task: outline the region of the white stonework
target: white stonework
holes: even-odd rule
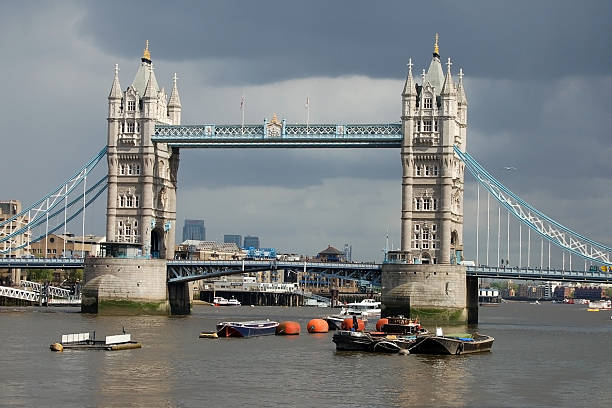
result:
[[[131,86],[122,92],[119,82],[118,67],[115,67],[115,76],[109,97],[107,153],[108,166],[107,221],[106,232],[107,242],[135,244],[141,248],[143,255],[169,259],[173,259],[176,224],[176,188],[179,159],[179,151],[164,144],[153,144],[151,140],[156,124],[179,125],[181,118],[181,106],[175,76],[169,101],[164,89],[158,87],[147,45],[139,68]]]
[[[401,154],[403,171],[402,188],[401,250],[408,263],[437,263],[444,264],[455,263],[457,254],[461,258],[463,247],[463,211],[464,165],[452,150],[455,145],[466,151],[467,105],[461,71],[458,83],[454,83],[451,73],[451,63],[449,58],[445,76],[436,47],[428,71],[423,70],[421,84],[417,84],[412,75],[412,61],[408,64],[409,70],[402,96],[402,122],[404,138]]]

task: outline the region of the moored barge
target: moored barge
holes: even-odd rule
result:
[[[91,337],[89,333],[81,333],[62,335],[62,342],[52,343],[49,348],[53,351],[76,350],[95,350],[112,351],[142,348],[141,342],[133,341],[131,339],[131,334],[126,334],[106,336],[104,340],[95,340],[95,331]]]

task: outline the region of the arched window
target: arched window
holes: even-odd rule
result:
[[[430,176],[431,174],[431,166],[425,166],[425,176]]]
[[[415,201],[415,208],[416,210],[420,210],[421,208],[421,200],[418,198],[416,198]]]
[[[134,197],[135,201],[135,207],[138,208],[139,208],[140,201],[140,197],[138,195]],[[136,221],[135,222],[136,224]]]
[[[119,199],[119,207],[124,207],[125,205],[125,203],[124,196],[120,196]],[[121,222],[120,223],[121,225]]]
[[[432,105],[432,99],[430,97],[426,97],[424,100],[424,108],[427,109],[431,109]]]
[[[125,165],[123,164],[121,164],[119,169],[120,171],[120,175],[125,175]]]
[[[129,207],[133,207],[133,197],[131,196],[127,196],[126,199],[126,207],[131,208]]]
[[[438,210],[438,200],[434,198],[433,201],[433,208],[434,212],[436,210]]]
[[[128,175],[132,175],[132,166],[133,165],[129,164],[127,166],[127,173]]]
[[[429,198],[425,198],[424,200],[423,198],[423,210],[430,210],[430,200]]]
[[[140,175],[140,166],[138,163],[135,167],[135,173],[136,175]]]

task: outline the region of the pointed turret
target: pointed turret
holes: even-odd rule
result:
[[[436,34],[436,43],[435,41],[433,56],[426,74],[423,80],[423,86],[428,85],[432,86],[434,88],[437,95],[441,95],[440,94],[444,81],[444,76],[443,71],[440,60],[438,41],[438,34]]]
[[[445,79],[444,84],[442,88],[441,95],[451,95],[455,94],[455,89],[452,77],[451,71],[451,67],[452,63],[450,58],[448,58],[447,63],[447,73]]]
[[[409,60],[408,67],[408,74],[406,79],[404,88],[402,94],[404,96],[416,95],[416,91],[415,84],[413,78],[412,71],[412,67],[413,65],[411,57]]]
[[[459,103],[464,105],[467,104],[467,100],[463,84],[463,74],[462,67],[459,72],[459,81],[457,85],[457,99]]]
[[[121,99],[122,95],[121,86],[120,86],[118,73],[119,71],[118,64],[115,64],[115,71],[113,83],[108,98],[111,99]]]
[[[181,107],[181,104],[178,90],[177,85],[177,75],[178,74],[174,73],[173,80],[173,86],[170,97],[168,105],[168,107]]]
[[[141,98],[144,96],[145,90],[147,86],[149,81],[151,81],[152,88],[156,95],[159,90],[155,75],[151,69],[152,65],[151,55],[149,50],[148,40],[141,60],[141,65],[140,65],[133,81],[132,86],[138,93]]]
[[[153,69],[152,65],[149,65],[149,72],[150,72],[146,85],[144,92],[143,99],[151,99],[156,97],[158,90],[156,85],[155,87],[152,80],[153,78]]]
[[[177,85],[177,76],[174,72],[173,81],[173,87],[169,101],[168,106],[168,116],[174,125],[179,125],[181,121],[181,104],[178,90]]]

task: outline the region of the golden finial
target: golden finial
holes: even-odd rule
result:
[[[435,35],[435,37],[434,54],[438,54],[439,56],[439,48],[438,44],[439,36],[437,32]]]
[[[144,50],[142,58],[147,60],[151,61],[151,57],[148,47],[149,49],[149,42],[150,41],[146,40],[146,47]]]
[[[280,124],[276,115],[276,113],[274,113],[272,119],[271,118],[271,123],[278,124]]]

